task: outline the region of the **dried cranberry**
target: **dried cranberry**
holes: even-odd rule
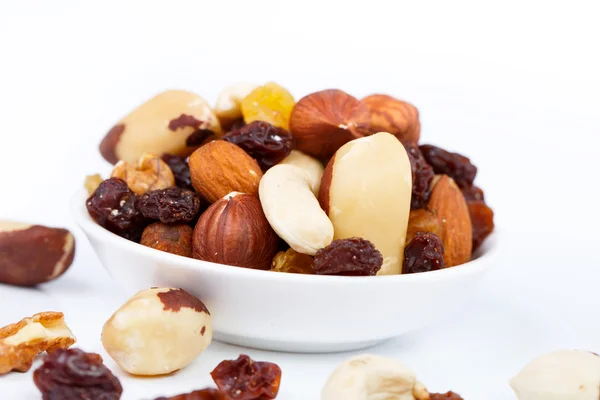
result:
[[[197,390],[190,393],[177,395],[170,397],[160,397],[154,400],[229,400],[223,393],[216,389],[208,388],[207,389]]]
[[[120,399],[123,390],[119,381],[103,363],[100,355],[93,353],[86,353],[79,349],[58,349],[45,357],[44,362],[34,373],[34,382],[40,391],[44,400],[115,400]]]
[[[185,158],[180,156],[169,154],[163,154],[162,159],[170,168],[175,178],[175,182],[177,186],[183,188],[183,189],[194,190],[191,182],[190,169],[188,164]]]
[[[315,274],[324,275],[367,276],[373,276],[379,271],[383,263],[383,256],[374,246],[370,241],[357,237],[352,238],[335,240],[326,247],[321,249],[316,254],[312,266],[313,270]]]
[[[404,252],[403,271],[404,274],[412,273],[425,272],[444,268],[444,262],[443,258],[444,250],[443,244],[439,237],[435,234],[430,232],[417,232],[409,244],[405,246]]]
[[[439,393],[435,394],[436,393],[430,394],[430,400],[464,400],[461,396],[456,393],[452,392],[448,392],[443,394]]]
[[[170,187],[170,188],[155,190],[147,192],[140,197],[136,206],[145,217],[150,219],[159,220],[164,223],[188,222],[194,219],[200,211],[200,198],[195,192],[177,187]]]
[[[466,201],[468,202],[473,201],[483,201],[484,199],[484,194],[483,190],[476,186],[471,185],[462,189],[463,196],[464,196]]]
[[[237,360],[224,360],[210,373],[220,391],[224,393],[229,400],[262,400],[273,399],[277,396],[279,389],[281,377],[281,369],[276,364],[268,362],[256,362],[246,355],[240,355]]]
[[[138,197],[130,190],[125,181],[119,178],[112,178],[103,181],[87,200],[86,205],[89,214],[99,225],[116,234],[130,240],[139,241],[143,230],[147,222],[146,218],[137,210],[136,205]]]
[[[421,209],[426,208],[429,199],[431,182],[433,180],[434,174],[433,168],[426,162],[417,144],[412,142],[403,143],[403,144],[411,164],[412,182],[411,209]]]
[[[261,121],[255,121],[237,130],[232,131],[224,135],[223,139],[240,147],[253,158],[257,161],[263,171],[267,170],[278,163],[290,154],[292,147],[292,135],[286,130],[282,128],[273,126],[267,122]]]
[[[435,174],[445,174],[453,178],[456,183],[459,187],[464,188],[471,186],[475,178],[478,169],[470,162],[469,158],[457,153],[452,153],[438,147],[430,145],[421,145],[420,149],[427,163],[432,166]]]
[[[472,227],[472,247],[473,251],[479,248],[483,242],[494,230],[494,214],[492,209],[486,205],[485,201],[469,201],[468,205]]]

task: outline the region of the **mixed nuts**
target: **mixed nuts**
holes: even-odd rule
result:
[[[466,157],[429,145],[418,145],[422,130],[417,108],[407,102],[377,93],[360,100],[341,90],[329,89],[309,94],[296,102],[290,92],[272,81],[264,85],[238,84],[225,89],[213,109],[199,96],[185,91],[167,91],[156,96],[116,123],[99,146],[104,158],[115,165],[110,178],[99,183],[96,175],[85,180],[90,196],[86,204],[91,217],[100,225],[122,237],[162,251],[226,265],[282,272],[335,275],[388,275],[423,272],[465,264],[494,228],[493,211],[486,205],[482,190],[473,184],[478,169]],[[337,243],[335,252],[327,251],[331,243]],[[381,257],[380,266],[371,263]]]

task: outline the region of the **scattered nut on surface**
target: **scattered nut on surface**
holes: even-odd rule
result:
[[[75,240],[73,236],[67,229],[53,228],[37,225],[31,225],[9,221],[0,221],[0,283],[4,283],[21,286],[32,286],[53,280],[62,275],[72,264],[75,251]]]
[[[312,190],[314,186],[309,175],[302,169],[293,165],[279,164],[268,170],[260,181],[259,190],[260,201],[265,215],[271,226],[280,237],[299,253],[315,255],[317,251],[331,243],[334,235],[334,226],[320,205]]]
[[[401,270],[406,231],[409,216],[412,188],[411,167],[407,153],[398,139],[389,133],[382,132],[351,141],[341,147],[330,161],[324,172],[319,195],[319,202],[328,215],[334,227],[334,239],[357,237],[369,240],[383,256],[384,260],[378,275],[400,274]]]
[[[242,100],[248,96],[252,91],[258,87],[258,85],[246,83],[237,83],[226,88],[219,94],[214,108],[214,112],[221,122],[221,126],[225,126],[236,120],[242,118],[241,104]]]
[[[65,322],[63,313],[57,312],[43,312],[24,319],[17,323],[0,328],[0,375],[13,371],[27,372],[31,367],[35,357],[45,351],[50,352],[60,348],[67,348],[74,344],[76,340]]]
[[[102,333],[102,343],[107,352],[121,368],[134,375],[158,375],[167,374],[185,367],[207,348],[212,339],[212,327],[210,314],[203,303],[198,299],[182,289],[168,288],[152,288],[139,292],[118,309],[105,324]]]
[[[259,199],[251,195],[233,192],[211,205],[200,217],[194,230],[193,239],[193,257],[201,260],[254,269],[269,269],[273,258],[277,251],[278,237],[271,227],[263,212]]]
[[[192,242],[193,230],[190,226],[183,224],[170,225],[159,222],[148,225],[143,231],[140,243],[145,246],[166,252],[187,257],[192,257]]]
[[[151,153],[144,153],[140,158],[135,166],[126,161],[119,161],[114,167],[111,177],[123,179],[134,193],[141,195],[149,191],[168,188],[175,185],[175,178],[169,166],[159,157]]]
[[[318,195],[324,170],[324,166],[320,161],[297,150],[292,150],[289,156],[282,160],[279,164],[293,165],[302,169],[307,174],[310,184],[311,189],[316,196]]]
[[[92,195],[93,193],[103,181],[104,179],[98,174],[94,174],[96,175],[90,175],[85,178],[84,186],[87,191],[88,195]]]
[[[99,146],[102,156],[113,165],[121,160],[134,164],[146,152],[161,155],[165,153],[187,156],[207,139],[221,134],[221,128],[217,117],[207,102],[199,96],[193,93],[181,90],[169,90],[157,95],[141,105],[117,123],[107,134]]]
[[[402,141],[418,142],[420,135],[420,128],[419,113],[416,107],[409,103],[384,94],[376,94],[365,97],[362,101],[368,108],[370,112],[370,128],[371,132],[387,132],[396,136]]]
[[[192,183],[197,192],[212,204],[232,192],[239,192],[254,195],[258,195],[258,186],[263,174],[259,164],[239,147],[231,143],[221,140],[215,140],[201,147],[190,156],[189,163]]]
[[[519,400],[596,400],[600,398],[600,356],[587,351],[573,350],[560,350],[540,356],[529,363],[510,381],[510,385]]]
[[[429,394],[423,385],[417,381],[415,373],[409,368],[393,359],[375,355],[365,354],[356,356],[347,360],[337,367],[329,377],[321,393],[321,400],[376,400],[380,399],[399,400],[429,400]]]

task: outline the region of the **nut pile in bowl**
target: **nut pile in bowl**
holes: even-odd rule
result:
[[[223,90],[214,108],[196,94],[179,90],[165,91],[142,104],[112,127],[99,146],[102,156],[115,165],[109,179],[90,175],[84,183],[90,195],[86,203],[89,214],[99,225],[124,238],[169,253],[232,266],[289,273],[353,276],[391,275],[425,272],[465,264],[494,228],[493,212],[484,201],[483,191],[473,184],[478,169],[465,156],[431,145],[419,144],[421,127],[416,106],[380,93],[360,100],[341,90],[329,89],[309,94],[296,102],[288,90],[273,82],[260,86],[241,84]]]

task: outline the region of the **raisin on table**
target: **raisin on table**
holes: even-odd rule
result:
[[[335,240],[326,247],[319,250],[315,256],[312,267],[315,274],[322,275],[365,276],[373,276],[380,270],[383,263],[383,256],[374,246],[370,241],[357,237],[352,238]]]
[[[224,360],[210,373],[220,391],[226,395],[228,400],[264,400],[275,399],[278,393],[281,379],[281,369],[276,364],[268,362],[256,362],[246,355],[241,355],[235,360]]]
[[[432,166],[435,174],[445,174],[453,178],[457,185],[461,188],[465,188],[472,185],[477,173],[477,168],[470,161],[470,159],[458,153],[452,153],[438,147],[431,145],[421,145],[420,149],[427,163]]]
[[[147,222],[146,218],[140,213],[136,207],[138,196],[130,190],[125,181],[119,178],[111,178],[102,182],[90,197],[86,200],[86,206],[89,214],[99,225],[116,234],[129,240],[138,241]]]
[[[443,258],[444,250],[443,244],[439,237],[435,234],[430,232],[417,232],[412,240],[405,246],[404,253],[403,269],[402,273],[406,274],[432,271],[441,269],[445,267]]]
[[[45,357],[44,362],[34,373],[34,382],[42,394],[43,400],[119,400],[123,390],[119,381],[103,363],[100,355],[93,353],[86,353],[79,349],[58,349]]]
[[[471,201],[467,203],[468,205],[472,227],[472,235],[473,251],[479,248],[483,242],[494,230],[494,214],[492,209],[486,205],[485,201]]]
[[[223,393],[216,389],[210,388],[205,388],[207,389],[197,390],[186,394],[182,394],[170,397],[160,397],[154,400],[229,400]]]
[[[255,121],[237,130],[232,131],[224,135],[223,139],[240,147],[253,158],[258,162],[263,172],[277,164],[290,154],[293,142],[291,133],[282,128],[276,127],[267,122],[261,121]]]
[[[136,205],[144,217],[160,221],[164,223],[187,222],[192,221],[198,214],[200,210],[200,198],[195,192],[177,187],[170,187],[170,188],[151,191],[146,193],[140,197]]]
[[[163,154],[162,159],[170,168],[173,173],[175,180],[176,186],[181,188],[190,190],[194,190],[191,181],[190,169],[185,157],[169,154]]]
[[[412,179],[411,209],[422,209],[426,208],[429,199],[431,182],[434,176],[434,170],[426,161],[417,144],[411,142],[403,143],[411,165]]]

